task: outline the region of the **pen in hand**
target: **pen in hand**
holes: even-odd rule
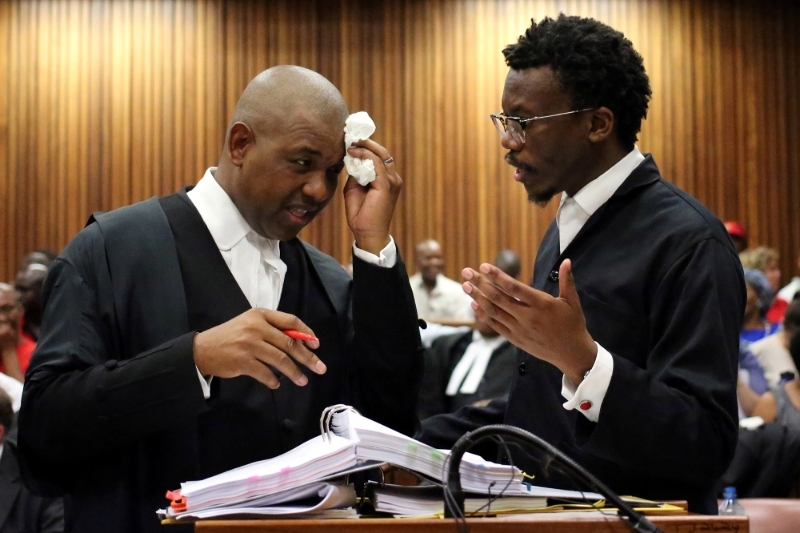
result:
[[[282,330],[282,332],[291,338],[297,340],[308,342],[315,341],[319,342],[319,339],[312,335],[301,332],[296,330],[289,329],[287,330]]]

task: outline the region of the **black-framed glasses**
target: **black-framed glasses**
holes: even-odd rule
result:
[[[528,123],[546,119],[574,114],[594,109],[595,108],[584,108],[586,109],[574,110],[555,114],[525,118],[521,117],[509,116],[503,113],[491,114],[490,116],[497,130],[501,137],[508,133],[517,142],[524,144],[526,139],[525,130]]]

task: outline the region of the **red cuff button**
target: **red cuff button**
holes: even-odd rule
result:
[[[590,409],[591,409],[592,405],[593,405],[591,401],[582,401],[579,405],[579,409],[586,411]]]

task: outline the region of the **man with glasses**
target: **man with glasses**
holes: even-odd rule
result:
[[[482,411],[466,410],[456,419],[429,420],[422,432],[423,439],[440,446],[449,426],[451,438],[466,427],[464,419],[488,421],[487,413],[503,416],[503,422],[531,431],[564,451],[618,492],[651,498],[688,500],[691,512],[716,513],[714,482],[726,469],[735,448],[737,429],[736,376],[739,331],[744,303],[742,269],[722,223],[700,203],[662,178],[652,156],[642,154],[635,144],[651,93],[642,58],[622,34],[596,20],[563,16],[534,23],[518,41],[504,49],[508,72],[502,99],[503,112],[491,116],[517,181],[525,187],[530,201],[543,206],[560,193],[559,209],[538,250],[532,288],[515,280],[490,265],[464,269],[464,291],[472,296],[477,319],[484,320],[519,348],[515,381],[506,407],[500,402]],[[547,466],[517,453],[513,461],[541,484],[576,489],[575,483]]]

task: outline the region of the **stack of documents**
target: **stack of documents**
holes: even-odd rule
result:
[[[444,468],[450,450],[439,450],[422,443],[364,417],[351,409],[333,414],[331,432],[356,443],[356,454],[359,459],[380,461],[420,473],[427,477],[443,482],[448,475]],[[465,453],[460,465],[461,486],[464,491],[483,494],[496,493],[507,486],[506,493],[521,493],[523,476],[521,471],[515,467],[490,462],[475,454]]]
[[[355,493],[352,487],[342,483],[342,477],[347,474],[386,463],[412,470],[439,482],[446,478],[445,461],[450,452],[432,448],[362,416],[347,406],[335,406],[326,410],[321,421],[321,435],[280,456],[246,465],[202,480],[182,483],[180,490],[167,492],[170,506],[157,512],[163,518],[179,520],[232,516],[280,516],[349,517],[354,515]],[[503,492],[520,495],[523,491],[522,472],[515,467],[488,462],[476,455],[466,453],[460,467],[462,485],[465,491],[483,494]]]
[[[377,512],[389,513],[399,517],[423,517],[444,516],[443,491],[441,487],[431,485],[411,487],[392,485],[381,485],[370,482],[368,486],[367,493],[374,507]],[[529,496],[522,494],[498,497],[495,491],[494,496],[466,493],[464,510],[467,515],[497,514],[511,512],[524,512],[547,508],[548,502],[546,497]]]

